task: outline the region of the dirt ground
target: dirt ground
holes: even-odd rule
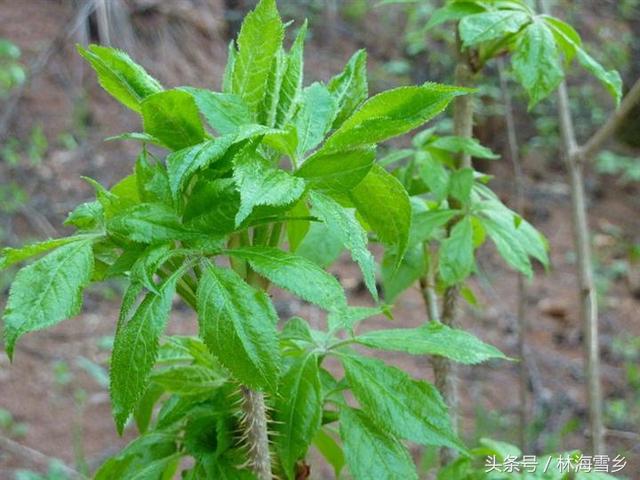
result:
[[[107,136],[138,129],[137,120],[99,90],[90,72],[75,57],[70,39],[50,61],[46,71],[34,79],[19,107],[20,114],[12,129],[18,137],[25,138],[35,121],[42,125],[51,145],[41,163],[12,169],[0,161],[0,184],[15,182],[28,193],[29,204],[10,218],[2,218],[9,244],[18,244],[25,239],[65,233],[60,223],[72,206],[91,197],[91,188],[79,176],[86,175],[110,186],[132,166],[136,152],[135,144],[100,141]],[[113,333],[119,307],[117,283],[88,291],[82,315],[46,331],[29,334],[20,341],[13,364],[0,354],[0,407],[12,413],[15,423],[26,423],[26,432],[13,440],[73,466],[80,457],[93,469],[127,442],[133,431],[119,439],[112,422],[107,389],[82,367],[82,357],[104,366],[109,355],[104,345]],[[569,194],[562,171],[545,167],[543,179],[527,181],[527,217],[549,238],[553,266],[546,272],[539,268],[534,279],[527,284],[527,313],[530,326],[528,363],[531,380],[529,418],[539,426],[531,453],[541,453],[552,444],[558,449],[584,448],[585,407],[582,340],[577,314],[575,256],[572,252]],[[518,362],[493,362],[459,369],[463,429],[468,439],[487,435],[516,443],[518,396]],[[479,300],[479,307],[463,306],[460,325],[513,357],[517,357],[515,321],[517,276],[505,267],[491,246],[482,249],[479,273],[471,285]],[[590,214],[597,260],[605,267],[626,258],[620,242],[640,243],[640,197],[638,188],[609,188],[616,180],[589,175]],[[623,358],[611,348],[617,339],[640,336],[640,298],[632,296],[625,275],[611,275],[605,286],[600,314],[603,388],[607,402],[634,394],[628,385]],[[69,13],[66,2],[47,0],[0,0],[0,37],[9,38],[21,47],[28,63],[57,35]],[[324,79],[337,72],[352,51],[362,46],[362,40],[339,30],[337,38],[315,37],[312,42],[319,50],[306,66],[310,77]],[[624,472],[631,479],[640,469],[640,433],[631,420],[613,430],[608,438],[608,455],[624,454],[629,462]],[[394,326],[416,326],[425,321],[424,307],[418,290],[407,291],[394,310]],[[352,304],[363,305],[371,302],[361,285],[358,269],[344,257],[332,269],[349,292]],[[220,29],[210,40],[213,60],[206,77],[199,76],[197,63],[190,66],[197,85],[204,86],[222,70],[227,33]],[[273,292],[281,316],[300,315],[321,324],[321,313],[281,292]],[[68,151],[54,141],[60,133],[73,130],[77,109],[84,111],[87,131],[78,148]],[[14,469],[27,468],[42,472],[42,465],[0,450],[0,480],[14,479]],[[382,357],[422,378],[432,377],[427,359],[385,353]],[[512,180],[507,162],[494,165],[495,187],[509,203]],[[173,331],[195,332],[195,319],[177,304],[172,319]],[[377,39],[371,43],[373,68],[390,56]],[[150,66],[151,72],[167,85],[178,84],[175,78]],[[389,319],[378,318],[368,321],[362,329],[389,327]],[[330,478],[325,466],[312,465],[312,478]],[[0,305],[6,298],[6,291],[0,291]],[[82,84],[87,89],[84,95],[77,94]]]

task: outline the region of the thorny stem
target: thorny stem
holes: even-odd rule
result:
[[[529,382],[526,349],[527,322],[526,313],[526,287],[523,274],[517,274],[517,298],[516,329],[518,338],[519,374],[519,384],[518,388],[519,400],[519,444],[521,451],[527,452],[527,441],[526,434],[528,422],[527,395]],[[499,79],[503,97],[507,134],[509,158],[513,167],[515,179],[514,187],[516,210],[519,215],[523,217],[525,196],[524,187],[524,176],[520,156],[511,96],[508,87],[508,80],[506,76],[503,58],[498,58],[498,65]]]
[[[243,422],[248,450],[249,462],[258,480],[272,480],[272,474],[271,457],[269,448],[268,427],[268,422],[264,394],[261,392],[242,386],[241,391],[243,398],[243,403],[242,407],[244,415]]]
[[[241,385],[240,390],[242,395],[243,425],[249,463],[258,480],[273,480],[268,431],[268,420],[267,409],[263,392]],[[245,263],[243,267],[245,278],[250,285],[266,291],[270,283],[258,275]],[[229,242],[229,247],[246,245],[250,242],[248,234],[246,235],[232,237]]]

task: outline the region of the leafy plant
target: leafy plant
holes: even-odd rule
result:
[[[429,20],[428,27],[432,28],[448,21],[458,21],[458,30],[463,48],[473,48],[474,52],[471,64],[477,72],[490,60],[506,52],[510,53],[511,62],[516,78],[528,94],[530,108],[551,94],[559,85],[565,75],[564,71],[575,58],[584,69],[596,77],[619,104],[622,94],[622,81],[617,71],[608,71],[584,50],[580,36],[570,25],[555,17],[544,14],[537,14],[524,0],[511,0],[498,2],[483,0],[449,0],[445,6],[435,12]]]
[[[0,38],[0,98],[6,97],[11,90],[21,85],[26,79],[26,73],[24,68],[20,61],[21,55],[20,48],[8,39]]]
[[[222,92],[186,87],[167,90],[123,52],[95,45],[78,50],[97,72],[101,86],[123,104],[141,115],[144,132],[119,136],[144,143],[132,173],[109,189],[88,178],[96,190],[96,200],[76,207],[65,223],[77,229],[74,235],[16,249],[4,248],[0,261],[2,268],[48,253],[19,271],[12,285],[4,316],[4,338],[8,356],[13,357],[17,340],[26,333],[45,328],[80,313],[83,290],[92,283],[120,276],[128,279],[114,338],[110,369],[110,392],[116,428],[122,433],[132,416],[141,435],[97,471],[96,478],[170,478],[186,456],[195,460],[183,474],[185,478],[295,478],[312,443],[338,472],[347,464],[353,478],[417,478],[415,467],[403,441],[465,449],[453,432],[440,393],[429,383],[411,378],[404,371],[351,349],[353,345],[425,355],[441,355],[466,364],[504,356],[497,350],[462,331],[431,323],[417,329],[390,329],[356,335],[357,323],[383,312],[383,307],[349,307],[340,283],[316,263],[296,253],[316,225],[323,225],[360,266],[372,298],[377,301],[374,258],[367,248],[368,230],[394,251],[396,268],[400,268],[411,242],[412,203],[400,182],[374,162],[376,144],[415,129],[442,111],[454,97],[470,93],[467,89],[434,84],[391,89],[367,100],[366,54],[357,51],[343,71],[328,82],[302,87],[304,24],[289,51],[282,46],[285,27],[272,0],[262,0],[244,21],[236,42],[230,44]],[[315,330],[303,318],[292,318],[281,325],[267,290],[273,284],[327,311],[327,329]],[[198,313],[199,337],[164,337],[175,294]],[[463,204],[475,192],[486,204],[494,201],[473,184],[472,172],[462,172],[451,185]],[[456,256],[451,244],[450,278],[458,278],[468,267],[466,247]],[[328,356],[338,359],[345,371],[343,378],[323,365]],[[145,149],[150,142],[169,151],[163,159],[157,159]],[[472,218],[460,222],[471,229]]]
[[[429,286],[441,293],[448,286],[464,283],[468,276],[475,271],[475,252],[489,237],[506,263],[529,277],[533,272],[531,258],[536,259],[544,265],[548,264],[546,240],[531,225],[505,206],[486,185],[490,178],[467,167],[457,167],[455,155],[463,152],[478,158],[494,159],[498,156],[473,139],[451,136],[438,136],[429,128],[413,138],[413,148],[393,152],[381,160],[403,184],[411,195],[412,217],[407,253],[400,261],[400,268],[396,269],[397,253],[394,249],[386,249],[382,269],[386,300],[392,302],[405,290],[420,280],[425,290],[429,281],[436,284]],[[470,289],[464,289],[463,294],[473,303],[474,297]]]

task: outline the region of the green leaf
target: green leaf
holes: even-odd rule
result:
[[[325,153],[321,151],[309,157],[294,174],[305,179],[310,188],[331,193],[342,193],[350,191],[363,180],[373,165],[375,158],[375,148],[368,147],[347,151],[343,151],[331,153]]]
[[[336,478],[339,478],[341,471],[345,464],[344,454],[341,447],[333,435],[329,433],[327,428],[320,428],[317,432],[313,440],[313,444],[329,464],[333,467]]]
[[[527,276],[532,274],[529,256],[535,258],[545,266],[549,263],[546,240],[535,228],[497,200],[489,200],[480,203],[480,221],[491,237],[502,257],[512,266]]]
[[[94,265],[91,241],[78,241],[61,247],[18,272],[11,287],[3,317],[5,346],[8,356],[12,358],[16,341],[25,333],[52,326],[79,313],[82,302],[82,291],[90,281]]]
[[[296,251],[296,254],[304,257],[325,268],[332,264],[338,257],[343,250],[342,237],[337,233],[329,228],[325,223],[319,222],[312,222],[307,234]]]
[[[380,166],[374,165],[367,175],[351,192],[350,197],[355,205],[358,212],[372,228],[382,243],[394,247],[397,254],[397,262],[401,261],[408,245],[409,234],[411,222],[411,206],[408,194],[399,180],[387,172]]]
[[[159,139],[151,135],[146,133],[136,132],[130,132],[108,137],[104,141],[128,140],[132,140],[141,142],[144,144],[152,144],[157,146],[166,148],[165,144]]]
[[[246,15],[237,39],[238,51],[234,62],[232,80],[232,92],[240,96],[257,118],[258,110],[265,96],[269,75],[273,60],[281,46],[284,33],[284,26],[278,13],[275,0],[261,0],[253,11]]]
[[[89,45],[87,49],[77,45],[78,53],[89,62],[98,75],[98,81],[103,88],[116,99],[134,111],[141,112],[140,104],[142,100],[151,95],[162,91],[162,86],[141,67],[132,61],[126,53],[116,49],[95,45]]]
[[[136,282],[140,283],[149,290],[155,293],[159,293],[153,277],[160,266],[166,262],[172,255],[171,247],[166,244],[149,246],[142,254],[138,256],[136,260],[131,267],[129,277],[131,282]]]
[[[582,42],[578,33],[568,24],[556,18],[544,15],[543,18],[546,24],[550,29],[558,45],[562,50],[568,65],[577,54],[579,63],[588,71],[598,79],[615,99],[617,106],[620,102],[622,97],[622,81],[618,72],[614,70],[606,70],[582,48]]]
[[[472,168],[463,168],[457,170],[452,173],[450,179],[449,192],[451,196],[459,201],[463,205],[469,205],[471,192],[474,182],[474,172]]]
[[[408,451],[399,440],[382,429],[373,424],[367,416],[361,411],[347,407],[343,407],[340,412],[340,434],[344,443],[344,454],[351,473],[356,480],[417,480],[418,477],[415,466]]]
[[[466,16],[461,19],[459,25],[459,32],[465,48],[479,43],[504,37],[508,34],[518,32],[521,28],[532,20],[531,16],[526,12],[515,10],[496,10]]]
[[[248,247],[232,249],[227,251],[229,255],[246,260],[255,271],[280,287],[290,291],[299,297],[329,311],[338,310],[346,307],[346,300],[343,289],[335,277],[321,268],[313,262],[303,257],[292,254],[276,248],[261,246]]]
[[[491,359],[507,359],[504,354],[494,347],[483,342],[473,335],[463,330],[451,328],[443,324],[435,322],[431,322],[417,328],[389,329],[369,332],[356,337],[356,341],[361,344],[373,348],[390,351],[399,351],[409,353],[413,355],[436,355],[446,357],[463,364],[476,364]]]
[[[510,265],[524,275],[531,278],[533,274],[531,263],[526,252],[520,243],[521,240],[515,232],[516,227],[512,225],[511,228],[487,218],[482,218],[481,223],[494,243],[502,258]]]
[[[188,87],[181,88],[190,94],[194,97],[197,108],[204,117],[208,124],[221,135],[231,134],[237,132],[240,127],[253,122],[251,111],[241,98],[237,95],[213,92],[208,90]]]
[[[335,129],[340,127],[367,98],[368,94],[368,87],[366,67],[367,57],[366,51],[361,49],[354,54],[344,68],[343,72],[333,77],[329,82],[327,87],[336,100],[337,104],[337,113],[332,126]]]
[[[275,126],[281,126],[286,125],[292,117],[298,102],[302,90],[304,58],[303,60],[304,44],[307,32],[307,22],[306,19],[299,31],[289,53],[285,58],[286,64],[281,84]]]
[[[456,210],[429,210],[414,213],[412,220],[409,244],[412,245],[423,242],[432,238],[436,230],[444,226],[457,215],[461,213]]]
[[[226,178],[213,181],[203,181],[196,184],[185,207],[184,222],[188,227],[199,231],[218,234],[227,234],[235,230],[235,220],[240,204],[240,198],[232,179]]]
[[[0,270],[4,269],[38,255],[68,244],[86,240],[96,239],[99,235],[78,235],[74,236],[64,237],[55,239],[51,239],[33,244],[24,246],[19,248],[6,247],[0,250]]]
[[[551,30],[558,46],[562,51],[565,58],[565,63],[569,65],[575,56],[577,48],[583,44],[580,36],[572,26],[554,17],[543,15],[542,17]]]
[[[129,306],[123,299],[123,308],[116,332],[111,362],[110,377],[110,390],[114,416],[118,431],[121,435],[126,421],[135,408],[142,397],[149,383],[149,377],[157,357],[159,339],[165,328],[168,320],[179,272],[168,278],[160,288],[158,295],[150,291],[127,322]]]
[[[327,151],[347,150],[362,146],[374,144],[405,133],[421,125],[444,110],[449,103],[457,96],[468,94],[472,91],[464,88],[428,83],[421,86],[401,87],[383,92],[369,99],[351,116],[338,129],[327,141],[322,150]]]
[[[70,225],[82,230],[91,230],[103,224],[104,220],[104,209],[99,201],[94,201],[92,202],[87,202],[79,205],[71,212],[69,214],[64,222],[64,225]]]
[[[354,261],[359,265],[364,277],[365,284],[375,299],[378,297],[375,282],[375,260],[367,248],[367,237],[366,233],[351,211],[346,209],[329,197],[313,190],[310,194],[312,205],[312,213],[321,219],[327,227],[341,242],[344,247],[349,250]]]
[[[308,220],[294,219],[287,221],[286,225],[287,237],[289,245],[289,250],[294,254],[309,231],[311,222]],[[289,212],[290,217],[309,217],[310,213],[304,197],[293,206]]]
[[[321,424],[323,401],[318,366],[318,360],[315,354],[307,354],[295,359],[280,381],[279,395],[275,408],[276,441],[285,472],[289,478],[294,478],[293,471],[297,460],[304,457],[308,448]]]
[[[440,161],[439,161],[430,154],[425,152],[421,159],[420,176],[434,196],[436,201],[441,202],[448,194],[450,176],[449,172]]]
[[[529,109],[552,93],[558,86],[564,78],[564,73],[560,64],[559,53],[552,33],[543,21],[535,20],[519,35],[512,57],[512,63],[516,77],[529,96]]]
[[[164,390],[184,396],[197,395],[211,393],[226,383],[226,378],[210,368],[196,365],[177,365],[154,372],[151,376],[152,381],[163,388]]]
[[[147,432],[152,418],[155,405],[164,392],[164,390],[158,386],[151,385],[145,392],[134,411],[133,416],[140,434]]]
[[[171,153],[166,159],[169,182],[172,193],[177,198],[180,191],[194,173],[209,166],[222,158],[235,140],[235,135],[226,135],[216,139],[182,149]]]
[[[234,40],[231,40],[228,45],[228,56],[223,75],[222,84],[222,89],[224,93],[228,94],[232,94],[234,91],[233,85],[233,81],[237,51]]]
[[[619,73],[615,70],[605,70],[600,63],[599,63],[585,51],[579,47],[577,50],[577,58],[579,63],[602,83],[614,99],[617,105],[619,105],[622,97],[622,80]]]
[[[330,313],[328,317],[328,322],[329,330],[333,332],[339,329],[346,329],[351,331],[358,323],[371,317],[383,314],[386,314],[383,307],[351,307],[351,306],[344,309],[335,311]]]
[[[178,216],[172,209],[161,204],[153,203],[143,203],[132,207],[120,213],[112,218],[107,225],[108,232],[113,235],[121,236],[135,242],[146,243],[154,243],[198,237],[198,234],[188,229],[182,225]]]
[[[471,220],[469,217],[464,217],[453,227],[449,237],[442,242],[440,250],[440,261],[439,270],[440,276],[446,285],[452,285],[460,282],[470,275],[474,267],[474,257],[473,234]]]
[[[141,106],[144,128],[145,132],[162,141],[165,145],[173,150],[177,150],[200,143],[204,140],[204,131],[193,95],[181,90],[167,90],[149,96],[142,101]]]
[[[254,207],[261,205],[280,206],[291,204],[298,200],[305,190],[305,181],[301,178],[292,176],[286,171],[273,167],[267,160],[261,157],[250,145],[238,154],[235,160],[235,166],[233,177],[241,196],[241,204],[235,220],[236,225],[240,225],[250,214]]]
[[[280,93],[287,61],[285,51],[281,47],[273,59],[267,82],[267,86],[265,90],[265,95],[259,110],[258,123],[272,127],[276,124],[277,108],[279,103]]]
[[[425,274],[426,266],[423,244],[413,244],[399,262],[396,253],[391,251],[386,251],[383,258],[381,270],[385,302],[390,303],[394,303],[399,295],[413,285],[420,278]]]
[[[346,377],[353,393],[365,412],[381,427],[397,436],[425,445],[440,445],[460,449],[461,443],[452,431],[446,406],[436,388],[428,383],[411,379],[406,373],[379,360],[358,356],[341,354],[340,357],[346,373]]]
[[[447,136],[445,137],[441,137],[429,143],[429,147],[433,147],[454,153],[466,153],[476,158],[491,159],[498,159],[500,156],[494,153],[488,148],[480,144],[478,140],[474,138],[461,137],[455,136]]]
[[[197,297],[197,309],[200,334],[210,350],[229,371],[241,382],[251,387],[275,391],[280,361],[276,325],[278,319],[274,308],[267,294],[257,290],[247,284],[233,271],[210,264],[203,272],[198,286]]]
[[[336,114],[336,102],[325,86],[317,82],[303,90],[301,97],[301,103],[294,120],[298,138],[296,153],[299,158],[308,151],[316,147],[324,138],[326,134],[330,129]]]
[[[425,28],[427,31],[432,29],[434,27],[450,21],[457,21],[474,14],[480,13],[485,11],[485,8],[475,2],[469,1],[457,1],[448,4],[434,11],[430,16]]]

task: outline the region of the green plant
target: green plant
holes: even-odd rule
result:
[[[349,306],[340,283],[317,264],[295,253],[315,225],[322,225],[347,249],[363,271],[366,284],[376,302],[375,262],[367,247],[367,229],[394,251],[398,269],[410,244],[411,205],[402,184],[375,162],[375,144],[417,128],[442,111],[453,98],[470,93],[467,89],[433,84],[388,90],[368,100],[365,52],[357,52],[342,72],[325,85],[318,82],[302,89],[304,24],[288,52],[281,46],[285,28],[272,0],[262,0],[244,21],[236,43],[231,43],[222,93],[187,87],[167,90],[121,51],[94,45],[78,50],[97,72],[100,84],[121,103],[141,114],[144,133],[128,133],[119,137],[159,145],[170,152],[159,161],[142,147],[133,172],[109,189],[88,178],[96,190],[96,201],[77,206],[65,222],[78,230],[75,235],[2,252],[1,268],[53,250],[16,274],[3,319],[5,346],[10,358],[21,335],[53,325],[80,312],[82,292],[88,284],[124,275],[128,282],[115,335],[110,366],[110,391],[116,427],[121,433],[132,416],[141,435],[97,471],[96,478],[170,478],[182,464],[182,457],[193,457],[193,466],[182,472],[185,478],[294,478],[305,469],[304,456],[313,442],[338,472],[346,464],[354,478],[418,478],[404,440],[465,450],[452,430],[444,403],[435,387],[379,360],[357,353],[351,346],[445,356],[466,364],[505,356],[468,333],[432,323],[416,329],[390,329],[355,335],[357,324],[385,308]],[[303,318],[292,318],[281,326],[267,290],[273,284],[327,311],[327,329],[315,330]],[[175,293],[198,314],[199,337],[163,337]],[[339,360],[346,373],[342,378],[322,364],[328,356]],[[463,199],[472,187],[466,171],[457,191]],[[353,394],[360,407],[345,400]]]
[[[0,430],[6,433],[9,437],[18,438],[25,436],[28,430],[28,424],[21,422],[17,422],[13,415],[10,411],[0,407]]]
[[[530,110],[558,88],[560,97],[558,103],[566,157],[571,171],[572,202],[576,227],[575,242],[578,251],[581,305],[581,317],[587,333],[585,355],[589,366],[588,383],[592,452],[602,451],[602,423],[601,419],[597,343],[597,303],[590,264],[589,239],[580,160],[589,156],[619,124],[621,115],[595,136],[597,142],[582,149],[578,148],[573,130],[564,80],[566,70],[574,59],[599,80],[619,105],[622,95],[621,76],[615,71],[607,71],[583,49],[581,37],[570,25],[548,14],[537,14],[528,2],[521,0],[448,0],[443,7],[433,12],[424,31],[455,20],[458,56],[455,74],[457,84],[469,86],[488,63],[509,53],[514,76],[528,95]],[[457,219],[449,218],[442,222],[447,238],[440,249],[440,257],[446,243],[455,252],[464,238],[464,256],[453,261],[464,268],[440,271],[434,269],[434,261],[427,258],[430,248],[422,242],[421,254],[427,261],[418,259],[413,273],[424,272],[420,279],[430,319],[440,317],[436,291],[436,280],[444,280],[442,315],[443,322],[450,325],[455,322],[457,298],[461,283],[473,269],[474,231],[472,221],[465,215]],[[453,141],[466,143],[458,147],[457,156],[448,162],[457,177],[473,179],[474,173],[471,168],[471,157],[478,154],[464,150],[472,143],[474,107],[469,98],[459,97],[455,104]],[[530,249],[540,249],[529,239],[522,249],[513,233],[522,234],[519,228],[491,232],[486,225],[482,225],[508,263],[523,273],[530,274],[529,256],[540,259]],[[453,409],[456,404],[456,394],[450,366],[445,362],[434,358],[434,368],[437,384],[448,386],[444,394]],[[459,204],[460,200],[454,189],[436,199],[440,202],[446,200],[445,208]],[[519,344],[523,346],[526,323],[520,311],[518,315]],[[640,91],[632,90],[633,94],[626,98],[625,112],[640,96]],[[521,223],[521,217],[511,212],[516,227]],[[472,191],[473,180],[467,180],[468,190]],[[437,194],[429,184],[426,191]],[[521,421],[521,431],[525,430],[526,421]],[[526,387],[525,382],[521,382],[521,393]],[[433,177],[435,170],[425,169]],[[445,452],[443,462],[450,460]],[[467,205],[471,197],[465,194]],[[415,0],[426,5],[431,2]],[[513,248],[518,245],[519,253]]]
[[[6,39],[0,39],[0,98],[6,97],[10,91],[19,86],[26,80],[26,73],[24,67],[20,62],[21,54],[20,48],[12,42]]]
[[[640,162],[637,158],[619,154],[607,150],[600,152],[596,158],[596,171],[601,174],[619,176],[619,183],[626,184],[640,181]]]

